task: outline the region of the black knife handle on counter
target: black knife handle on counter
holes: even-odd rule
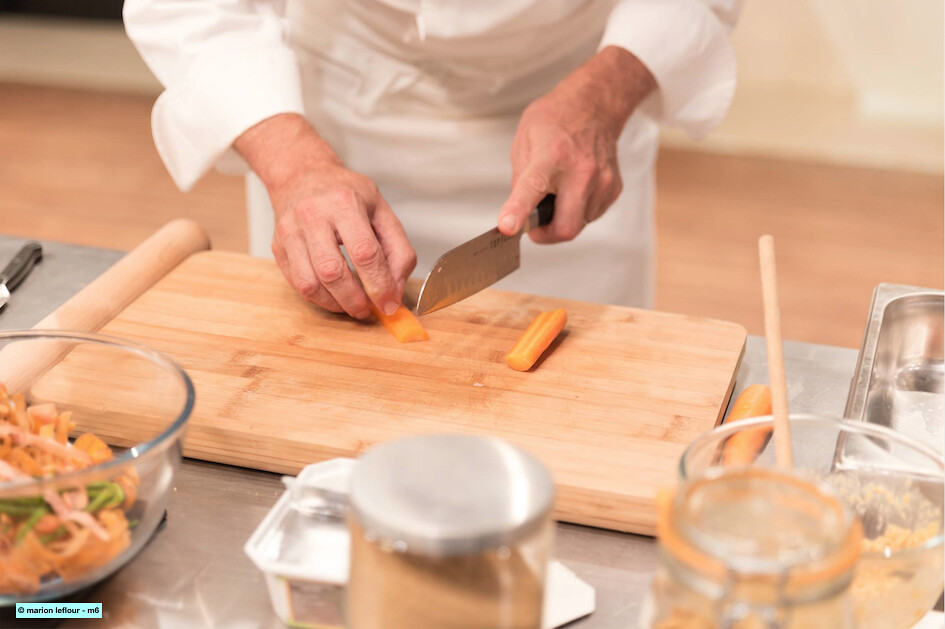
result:
[[[527,226],[523,233],[535,228],[545,226],[551,223],[554,217],[555,203],[556,196],[553,194],[548,194],[540,201],[536,209],[531,212]]]
[[[15,289],[29,273],[33,266],[42,259],[43,252],[40,243],[34,241],[30,241],[23,246],[5,268],[0,272],[0,284],[5,285],[11,291]]]

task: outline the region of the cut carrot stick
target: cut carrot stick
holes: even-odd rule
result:
[[[771,431],[771,427],[742,430],[730,437],[725,445],[723,453],[723,466],[750,465],[759,454]],[[731,422],[752,417],[772,414],[772,404],[771,391],[767,385],[756,384],[748,387],[741,393],[735,402],[726,422]]]
[[[425,341],[429,339],[427,332],[414,314],[402,304],[393,315],[386,315],[371,303],[371,309],[374,315],[391,333],[400,343],[419,341]]]
[[[505,356],[505,360],[510,367],[518,371],[527,371],[535,364],[543,352],[547,349],[562,330],[567,320],[567,314],[565,309],[561,308],[556,310],[542,313],[535,318],[510,352]]]

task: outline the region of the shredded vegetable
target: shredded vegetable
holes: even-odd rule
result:
[[[125,514],[135,503],[139,481],[133,466],[108,473],[108,478],[76,486],[57,486],[53,483],[46,484],[41,494],[4,493],[0,484],[0,593],[34,593],[46,579],[72,580],[108,563],[129,546],[132,527]],[[111,448],[95,434],[85,433],[70,443],[68,436],[75,428],[69,411],[60,412],[52,402],[28,406],[22,394],[10,395],[0,383],[0,482],[14,482],[32,478],[50,479],[59,474],[85,469],[115,458]]]

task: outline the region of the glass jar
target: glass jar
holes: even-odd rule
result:
[[[348,629],[540,629],[546,570],[552,543],[553,525],[551,514],[554,492],[551,476],[542,464],[526,453],[498,439],[453,435],[413,437],[379,446],[366,453],[351,478],[350,496],[351,567],[347,597]]]
[[[934,607],[942,591],[945,560],[945,462],[935,450],[887,427],[864,422],[794,414],[791,418],[791,440],[795,470],[826,484],[850,507],[863,525],[862,553],[850,590],[854,605],[858,629],[909,629]],[[689,446],[679,463],[680,481],[685,482],[703,476],[710,470],[725,467],[724,451],[736,440],[755,441],[760,447],[752,467],[776,467],[773,439],[766,443],[747,435],[771,433],[774,420],[769,416],[741,420],[723,425],[701,436]]]
[[[860,552],[862,534],[860,524],[850,511],[827,487],[780,470],[747,468],[719,469],[682,485],[673,496],[661,496],[658,528],[660,564],[644,609],[643,627],[658,629],[850,629],[856,626],[848,590]]]

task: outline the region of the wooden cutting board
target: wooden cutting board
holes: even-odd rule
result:
[[[506,439],[537,455],[552,471],[558,486],[556,513],[561,520],[647,534],[655,530],[655,491],[675,484],[677,461],[688,443],[717,424],[730,396],[747,332],[737,324],[686,316],[489,290],[423,318],[430,341],[399,345],[382,326],[324,313],[305,303],[290,290],[273,262],[230,253],[202,252],[189,257],[102,329],[103,333],[136,340],[171,355],[194,380],[197,402],[187,433],[186,456],[284,473],[296,473],[306,464],[334,457],[354,456],[376,443],[413,434],[452,432],[492,435]],[[567,307],[567,329],[535,369],[525,374],[511,370],[502,359],[538,311]],[[116,443],[136,442],[136,422],[96,424],[93,414],[74,413],[81,429],[92,429]],[[75,364],[85,372],[105,367]]]

